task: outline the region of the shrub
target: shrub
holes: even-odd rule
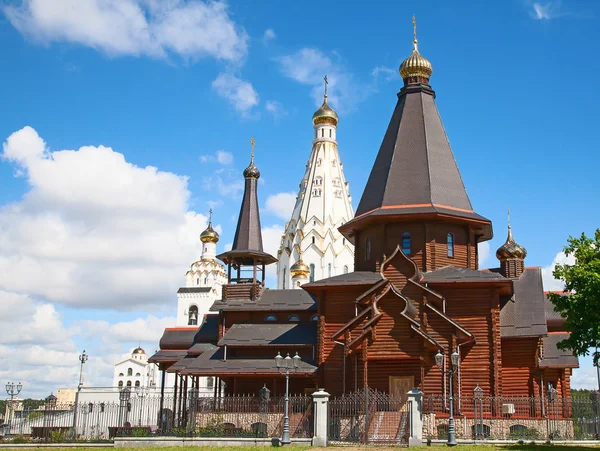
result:
[[[539,431],[534,428],[526,428],[528,427],[517,428],[511,427],[511,430],[509,434],[509,438],[514,439],[518,439],[520,438],[533,440],[539,438]]]
[[[133,427],[131,431],[131,436],[134,437],[146,437],[150,436],[150,431],[145,427]]]
[[[65,429],[63,430],[59,430],[51,431],[51,441],[55,443],[66,443],[74,440],[74,432],[70,429]]]
[[[23,435],[17,435],[11,440],[12,444],[25,444],[31,441],[31,438]]]

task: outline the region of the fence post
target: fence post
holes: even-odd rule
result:
[[[312,446],[327,446],[328,430],[328,404],[330,393],[325,392],[323,388],[320,388],[312,394],[313,400],[313,407],[314,435],[312,441]]]
[[[422,445],[423,428],[422,409],[422,398],[423,394],[419,389],[414,389],[408,392],[409,414],[410,431],[409,432],[409,439],[408,446],[418,446]]]

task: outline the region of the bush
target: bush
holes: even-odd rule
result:
[[[70,429],[67,429],[63,430],[59,430],[51,431],[51,442],[56,443],[65,443],[70,442],[74,440],[74,432]]]
[[[148,428],[144,427],[133,427],[131,431],[131,436],[134,437],[146,437],[150,436],[150,432]]]
[[[213,417],[208,420],[205,427],[201,427],[197,429],[196,434],[201,437],[225,437],[225,425],[222,419]]]
[[[14,437],[11,442],[13,444],[25,444],[30,442],[31,440],[31,438],[24,435],[18,435]]]
[[[528,439],[533,440],[539,438],[539,432],[537,429],[524,427],[525,428],[514,429],[510,431],[509,438],[514,439]]]

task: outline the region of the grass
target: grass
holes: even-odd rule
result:
[[[453,448],[452,451],[531,451],[539,450],[554,451],[599,451],[600,447],[589,445],[561,445],[527,444],[522,445],[514,444],[508,445],[459,445]],[[187,450],[202,451],[222,451],[228,449],[236,451],[259,451],[268,447],[258,447],[254,446],[248,447],[198,447],[190,446],[188,447],[157,447],[135,448],[135,451],[143,451],[147,450],[160,451],[183,451]],[[333,451],[337,450],[342,451],[397,451],[402,448],[396,447],[381,447],[377,446],[359,447],[347,447],[328,447]],[[51,451],[100,451],[104,448],[52,448]],[[306,446],[294,446],[290,447],[293,451],[324,450],[324,448],[314,448]],[[433,449],[440,450],[448,447],[444,445],[435,445],[429,447],[425,446],[421,448],[424,451],[428,449]]]

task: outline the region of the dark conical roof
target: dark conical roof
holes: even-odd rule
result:
[[[491,222],[473,211],[439,114],[435,101],[435,93],[427,84],[413,83],[405,86],[398,95],[398,101],[372,169],[357,210],[355,218],[340,229],[347,232],[357,228],[358,223],[369,217],[385,215],[422,215],[429,214],[449,216],[479,225],[479,233],[484,241],[492,237]]]
[[[250,166],[244,171],[245,185],[243,197],[234,238],[232,249],[216,257],[226,262],[236,259],[248,262],[253,259],[268,264],[277,261],[274,257],[263,251],[262,235],[258,201],[257,190],[258,177],[261,175],[254,164],[253,157]]]

